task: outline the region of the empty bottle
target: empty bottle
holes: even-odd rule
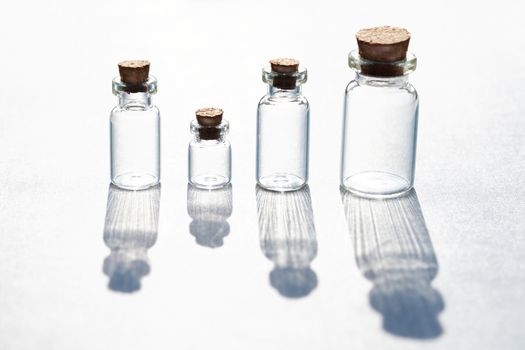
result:
[[[143,189],[159,184],[160,179],[160,114],[156,106],[152,105],[151,96],[157,92],[157,80],[149,74],[150,63],[146,61],[134,60],[136,61],[123,61],[118,64],[120,76],[113,80],[113,93],[118,96],[119,103],[111,112],[110,122],[111,154],[111,182],[120,188],[136,190]]]
[[[263,69],[262,76],[264,82],[268,84],[268,93],[259,101],[257,117],[257,154],[256,175],[257,183],[265,189],[277,191],[290,191],[299,189],[307,183],[308,179],[309,120],[309,106],[308,102],[301,92],[301,85],[307,81],[307,69],[299,69],[299,60],[283,58],[269,61],[272,67]]]
[[[416,57],[407,52],[410,37],[410,33],[404,29],[392,27],[377,27],[361,30],[356,34],[359,51],[352,51],[349,56],[349,65],[356,73],[355,79],[347,86],[345,96],[341,174],[341,186],[355,194],[367,197],[393,197],[403,194],[412,188],[414,179],[418,114],[418,96],[415,89],[408,81],[408,74],[416,69]]]
[[[222,187],[230,183],[231,179],[231,147],[229,142],[225,137],[229,130],[229,123],[223,119],[223,110],[216,108],[204,108],[196,111],[196,119],[191,122],[190,129],[194,136],[189,145],[189,171],[188,175],[190,184],[200,188],[213,189]]]

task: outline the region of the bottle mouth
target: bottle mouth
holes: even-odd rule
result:
[[[361,57],[358,50],[354,50],[349,53],[348,62],[349,66],[355,71],[360,74],[378,77],[394,77],[407,75],[415,71],[417,64],[417,59],[415,55],[408,51],[405,59],[392,62],[382,62],[369,60]]]
[[[270,66],[268,66],[262,69],[262,78],[263,82],[275,87],[285,89],[292,90],[299,86],[303,84],[307,81],[307,70],[303,67],[299,67],[297,71],[289,73],[282,73],[273,71]]]
[[[147,81],[141,84],[130,84],[126,83],[121,80],[120,76],[115,77],[112,82],[112,90],[114,95],[118,95],[123,92],[130,93],[144,93],[155,94],[157,91],[157,79],[153,76],[150,75]]]
[[[210,126],[200,125],[196,119],[193,119],[190,124],[190,131],[196,136],[203,140],[218,140],[229,132],[229,122],[223,118],[220,125],[214,126]]]

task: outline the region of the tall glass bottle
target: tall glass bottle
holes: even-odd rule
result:
[[[416,57],[407,51],[410,35],[405,29],[392,27],[377,27],[362,30],[357,33],[359,50],[352,51],[349,56],[349,65],[356,73],[356,78],[346,87],[345,100],[341,170],[341,186],[355,194],[367,197],[393,197],[403,194],[412,188],[414,180],[418,110],[418,96],[416,90],[408,81],[408,74],[416,69]]]
[[[216,108],[204,108],[196,111],[196,119],[192,121],[190,127],[194,137],[190,142],[189,146],[188,167],[188,176],[190,184],[200,188],[213,189],[222,187],[230,183],[231,179],[231,149],[230,142],[225,138],[229,130],[229,123],[223,119],[223,110]]]
[[[290,191],[299,189],[307,183],[308,179],[309,120],[309,105],[307,99],[301,94],[301,85],[307,81],[307,70],[299,68],[299,61],[292,59],[281,59],[270,60],[271,67],[263,69],[262,76],[264,82],[268,84],[268,93],[259,101],[257,117],[257,154],[256,175],[257,183],[265,189],[277,191]]]
[[[111,154],[111,182],[120,188],[136,190],[144,189],[160,183],[160,116],[158,108],[151,103],[151,96],[157,92],[157,80],[149,74],[149,61],[124,61],[119,64],[120,77],[116,77],[113,81],[113,93],[118,97],[119,103],[111,112],[110,122]]]

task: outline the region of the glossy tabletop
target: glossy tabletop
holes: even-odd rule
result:
[[[525,349],[525,237],[525,89],[525,26],[522,3],[507,1],[481,3],[393,1],[358,2],[201,0],[171,1],[95,1],[79,3],[59,0],[44,2],[30,1],[5,3],[0,14],[1,45],[0,130],[0,349]],[[415,191],[401,198],[381,202],[357,198],[338,189],[343,93],[354,72],[347,66],[347,54],[357,46],[353,35],[359,28],[385,24],[405,26],[413,33],[410,49],[418,58],[418,69],[410,76],[421,100]],[[310,73],[303,90],[311,105],[310,185],[299,192],[280,194],[255,187],[255,113],[258,100],[265,92],[260,70],[271,57],[297,56]],[[162,113],[162,186],[139,192],[125,192],[109,185],[109,111],[117,102],[110,89],[120,59],[148,59],[160,86],[153,100]],[[233,185],[212,193],[187,186],[187,147],[190,137],[189,124],[197,107],[221,106],[230,124],[233,155]]]

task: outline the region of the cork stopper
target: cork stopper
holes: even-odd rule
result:
[[[217,126],[221,124],[223,114],[223,110],[218,108],[202,108],[196,111],[196,117],[199,125],[204,126]]]
[[[150,62],[146,60],[126,60],[118,63],[120,77],[122,82],[131,87],[125,90],[128,92],[144,92],[148,90],[144,85],[145,82],[147,82],[149,76]]]
[[[217,140],[220,138],[221,130],[217,126],[221,125],[223,114],[223,110],[219,108],[202,108],[196,111],[196,118],[199,125],[204,127],[199,130],[199,135],[201,139],[206,140]]]
[[[298,60],[290,58],[276,58],[278,59],[274,59],[270,60],[271,68],[273,72],[286,74],[287,73],[294,73],[298,71],[299,65],[300,62]]]
[[[386,26],[377,27],[362,29],[355,35],[358,43],[359,51],[360,56],[365,59],[384,63],[405,60],[411,35],[406,29],[402,28]]]
[[[273,86],[282,89],[291,90],[296,87],[296,77],[292,75],[298,72],[299,66],[299,61],[295,59],[291,58],[279,58],[270,60],[270,63],[272,72],[277,73],[273,79]]]

